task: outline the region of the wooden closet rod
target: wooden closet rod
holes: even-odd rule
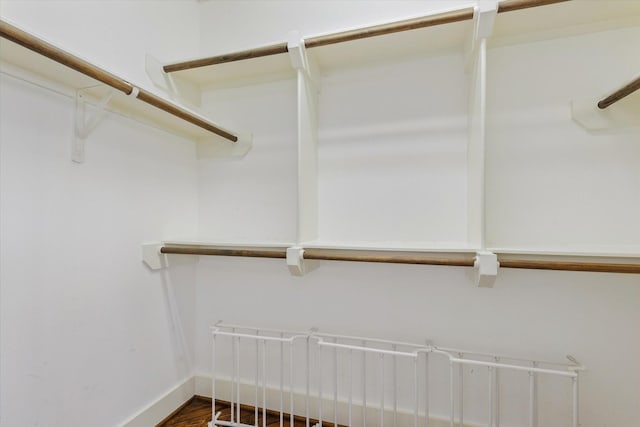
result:
[[[0,36],[63,65],[105,84],[127,95],[131,95],[136,87],[127,81],[61,49],[0,19]],[[238,137],[181,107],[171,103],[141,88],[137,88],[136,98],[159,109],[233,142],[237,142]]]
[[[390,23],[330,34],[305,38],[305,47],[312,48],[399,32],[463,21],[472,20],[474,16],[474,7],[469,7],[463,9],[455,10],[427,16]],[[169,73],[212,65],[237,61],[279,54],[288,53],[288,47],[286,42],[215,56],[164,65],[163,69],[165,73]],[[498,4],[498,13],[507,12],[568,1],[571,0],[505,0]]]
[[[626,85],[617,90],[610,95],[603,99],[599,101],[597,105],[600,109],[604,109],[615,103],[623,98],[640,89],[640,76],[634,80]]]
[[[223,256],[249,257],[272,258],[286,258],[286,249],[254,249],[252,248],[236,249],[202,247],[195,246],[191,247],[181,246],[172,246],[169,245],[161,247],[160,252],[164,254],[202,255]]]
[[[470,267],[474,265],[475,257],[466,255],[458,258],[454,257],[434,256],[434,253],[418,252],[407,252],[390,255],[388,251],[349,249],[330,249],[310,248],[304,250],[303,259],[363,262],[409,264],[455,266]],[[499,256],[499,261],[502,268],[534,269],[551,270],[593,272],[602,272],[640,274],[640,264],[632,264],[593,262],[561,261],[514,259],[505,259]],[[160,248],[161,254],[209,255],[274,258],[286,258],[286,249],[254,248],[231,249],[196,246],[175,245],[166,245]]]
[[[320,249],[304,249],[303,258],[313,260],[351,261],[356,262],[390,263],[407,264],[435,265],[456,266],[465,266],[470,267],[474,265],[474,257],[458,258],[452,258],[436,257],[431,254],[417,252],[391,255],[386,254],[381,254],[377,251],[359,250],[350,250],[346,252],[344,250]]]

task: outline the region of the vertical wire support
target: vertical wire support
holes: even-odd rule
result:
[[[237,360],[237,366],[238,370],[237,375],[237,383],[236,392],[237,402],[236,406],[237,414],[237,422],[240,423],[241,421],[241,416],[240,393],[240,337],[237,337],[237,350],[236,354]]]
[[[572,412],[572,417],[573,427],[579,427],[579,416],[578,395],[579,391],[578,386],[578,377],[576,371],[576,376],[572,378],[572,389],[573,393]]]
[[[458,367],[458,371],[459,391],[458,389],[459,397],[459,405],[458,409],[459,413],[459,427],[463,427],[463,370],[463,366],[461,362]],[[464,355],[460,353],[458,358],[462,359]]]
[[[211,358],[212,368],[212,421],[211,426],[214,427],[215,416],[216,412],[216,356],[216,335],[214,332],[212,335],[212,356]]]
[[[366,352],[362,350],[363,361],[362,368],[363,374],[363,426],[366,426],[367,412],[367,384],[366,377],[367,379],[366,358]],[[362,341],[362,348],[366,347],[366,341]]]
[[[499,375],[500,371],[497,367],[494,371],[494,376],[495,386],[494,390],[495,398],[495,412],[494,421],[495,427],[499,427],[500,423],[500,390]],[[500,360],[498,357],[495,357],[495,362],[499,364]]]
[[[419,387],[418,382],[419,384],[418,375],[418,359],[417,357],[413,360],[414,382],[414,427],[418,427],[418,423],[419,401]]]
[[[235,411],[234,400],[235,394],[236,372],[236,352],[235,337],[231,337],[232,359],[232,376],[231,387],[230,410],[230,422],[233,423],[235,422],[235,417],[234,413]],[[235,328],[232,328],[232,333],[235,333]]]
[[[429,353],[425,353],[425,427],[429,427],[430,423],[430,416],[429,393]]]
[[[352,427],[352,414],[353,392],[353,350],[349,348],[349,354],[348,352],[349,360],[349,397],[348,406],[349,404],[348,411],[348,427]]]
[[[307,335],[306,342],[306,388],[305,405],[306,427],[310,427],[309,406],[310,382],[310,339]]]
[[[392,360],[393,364],[393,385],[392,383],[393,389],[393,427],[397,427],[397,357],[398,356],[394,355]],[[392,350],[395,351],[397,350],[397,347],[394,343],[392,346]]]
[[[256,331],[255,348],[255,384],[254,407],[254,426],[258,427],[259,423],[259,408],[258,401],[259,379],[259,339],[256,337],[259,337],[260,333],[259,331]]]
[[[280,341],[280,373],[280,403],[279,407],[280,411],[280,427],[283,427],[283,422],[284,422],[283,418],[284,390],[284,342]],[[284,333],[280,332],[280,338],[283,339],[284,337]]]
[[[289,350],[290,356],[289,354],[290,376],[290,388],[289,392],[290,404],[290,426],[294,426],[294,395],[293,397],[294,389],[294,350],[293,345],[294,347],[294,341],[292,340],[289,346]]]
[[[384,358],[384,354],[380,354],[380,361],[381,369],[380,367],[381,381],[381,385],[380,390],[381,388],[380,413],[380,427],[384,427],[384,419],[385,401],[384,397],[385,391],[385,385]]]
[[[319,421],[319,425],[322,426],[323,412],[323,392],[322,369],[322,346],[318,346],[318,362],[317,360],[318,366],[318,406],[319,416],[318,414]]]
[[[263,395],[262,401],[263,407],[262,405],[263,424],[262,422],[263,427],[266,427],[266,396],[266,354],[267,356],[266,340],[262,340],[262,389]]]
[[[454,416],[455,412],[454,397],[455,390],[454,389],[454,363],[451,361],[449,362],[450,366],[449,372],[450,376],[450,427],[454,427]]]
[[[334,427],[338,427],[337,421],[338,417],[337,409],[338,395],[338,361],[337,348],[334,348],[333,353],[334,378],[334,399],[333,403],[334,421]],[[333,342],[337,344],[337,338],[335,338]]]
[[[492,367],[488,367],[489,375],[489,394],[490,398],[489,411],[489,421],[488,425],[489,427],[493,427],[494,423],[494,389],[493,382],[494,380],[493,369]]]

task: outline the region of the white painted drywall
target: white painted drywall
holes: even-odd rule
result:
[[[296,240],[297,179],[296,81],[284,80],[271,83],[239,88],[232,88],[203,93],[203,106],[210,114],[233,129],[250,129],[254,136],[252,150],[242,159],[203,159],[198,162],[199,210],[199,237],[205,241],[224,242],[277,242],[292,243]]]
[[[0,425],[66,426],[119,424],[191,374],[189,358],[200,373],[209,371],[209,325],[219,319],[277,327],[301,329],[314,325],[330,331],[414,340],[431,337],[436,343],[528,357],[558,359],[570,352],[590,368],[581,382],[583,426],[632,426],[640,417],[637,403],[640,398],[639,284],[637,275],[626,275],[502,270],[494,289],[478,289],[464,268],[328,263],[304,278],[291,277],[282,260],[203,258],[196,268],[188,262],[158,274],[147,271],[138,259],[140,241],[195,237],[198,226],[202,237],[213,240],[288,241],[295,239],[296,177],[294,82],[288,81],[214,91],[205,94],[206,107],[223,123],[255,131],[254,148],[243,161],[196,160],[192,144],[112,115],[92,135],[85,165],[71,165],[68,154],[72,115],[72,100],[3,76],[0,132],[1,336]],[[462,7],[461,2],[170,2],[1,2],[1,16],[145,86],[144,53],[149,51],[162,58],[191,57],[199,44],[201,53],[219,53],[283,40],[292,28],[309,35],[423,14],[439,7]],[[455,56],[426,59],[425,64],[440,65],[453,82],[462,80]],[[325,123],[337,123],[341,117],[330,117],[341,98],[329,88],[322,99]],[[323,79],[337,85],[348,79],[350,70]],[[539,117],[562,118],[566,126],[569,117],[547,108]],[[629,151],[629,160],[637,153],[626,137],[616,137]],[[507,60],[513,50],[495,51],[493,61]],[[365,81],[344,88],[361,94],[369,83]],[[458,99],[449,112],[455,115],[467,99]],[[369,79],[383,67],[360,71]],[[565,202],[565,195],[555,191],[552,202]],[[485,415],[479,407],[471,409],[473,419]],[[520,424],[521,420],[506,414],[505,423]],[[439,87],[423,73],[425,87]],[[401,66],[389,70],[389,79],[400,74]],[[567,418],[567,407],[558,408],[560,420]],[[636,209],[626,199],[618,209]],[[446,218],[452,223],[467,224],[464,218]],[[538,44],[525,48],[532,54],[541,49]],[[361,208],[351,221],[358,228]],[[601,64],[597,56],[580,59]],[[384,215],[387,234],[393,225]],[[590,170],[578,164],[573,173]],[[634,168],[623,170],[634,180]],[[454,170],[465,173],[458,161]],[[331,175],[320,181],[331,185]],[[375,191],[362,196],[373,200]],[[565,83],[575,77],[567,72]]]
[[[191,261],[160,272],[150,272],[141,261],[140,243],[168,238],[195,238],[197,227],[197,179],[194,143],[110,113],[88,139],[85,164],[73,164],[70,158],[74,102],[68,97],[3,74],[0,81],[0,396],[0,423],[3,427],[32,426],[70,427],[119,425],[191,376],[194,322],[195,268]],[[44,1],[12,2],[0,2],[2,17],[144,86],[144,56],[147,51],[175,54],[197,48],[197,2],[68,2]]]
[[[569,353],[589,367],[580,384],[582,426],[634,425],[640,417],[637,402],[640,398],[640,338],[635,327],[640,323],[638,275],[514,270],[501,270],[494,289],[477,289],[468,270],[454,268],[323,262],[320,269],[298,279],[290,276],[283,261],[227,258],[201,258],[197,271],[196,369],[205,375],[210,365],[209,326],[218,320],[289,329],[319,327],[326,331],[420,341],[428,336],[438,344],[561,361]],[[569,117],[569,101],[574,94],[583,96],[599,73],[605,74],[600,56],[588,54],[595,35],[576,41],[546,42],[496,49],[488,55],[489,87],[494,117],[503,109],[522,117],[524,128],[506,128],[508,139],[494,126],[488,136],[496,141],[490,146],[488,203],[495,204],[487,221],[491,244],[541,247],[545,242],[567,250],[614,243],[612,251],[637,243],[637,187],[637,138],[630,135],[606,137],[601,141],[580,133]],[[425,211],[428,204],[417,190],[412,201],[389,190],[402,181],[426,183],[423,195],[449,209],[466,207],[465,128],[461,133],[462,143],[445,131],[443,139],[426,139],[452,151],[450,158],[437,160],[424,153],[425,164],[450,162],[449,167],[430,182],[430,170],[421,170],[414,151],[393,144],[399,139],[384,133],[387,118],[409,117],[427,124],[466,123],[466,86],[460,58],[444,55],[411,62],[346,69],[323,75],[319,114],[320,240],[343,241],[378,239],[387,242],[394,239],[394,228],[403,232],[401,239],[408,243],[426,239],[465,240],[466,218],[454,210],[444,219]],[[427,2],[259,2],[215,1],[202,3],[202,44],[204,53],[222,53],[286,40],[286,32],[297,28],[303,35],[313,35],[426,13]],[[256,152],[250,168],[229,163],[223,176],[238,176],[275,195],[271,204],[267,195],[243,192],[241,184],[231,183],[229,192],[211,185],[219,165],[199,163],[201,201],[200,229],[246,239],[242,225],[228,221],[228,228],[216,223],[216,208],[228,212],[227,200],[240,212],[250,209],[255,218],[272,218],[274,222],[262,221],[257,236],[268,239],[271,230],[284,230],[292,216],[284,204],[295,205],[295,187],[283,204],[282,187],[264,182],[272,165],[283,162]],[[597,188],[591,202],[574,204],[573,195],[548,188],[546,178],[537,181],[532,158],[540,157],[556,153],[553,185],[569,187],[595,168],[599,178],[587,177],[588,185]],[[540,425],[569,424],[569,387],[546,384],[554,401],[541,399]],[[515,185],[524,181],[535,194],[549,193],[544,208],[567,217],[560,224],[551,220],[530,230],[527,220],[534,211],[528,212],[526,193],[513,194]],[[462,86],[440,116],[427,95],[407,107],[391,107],[393,96],[376,96],[395,86],[410,100],[420,91],[452,89],[457,84]],[[211,90],[204,103],[222,112],[224,103],[233,98],[232,105],[249,104],[251,98],[273,90],[274,82],[237,89]],[[502,425],[525,425],[526,417],[514,413],[526,411],[526,387],[523,392],[504,396]],[[584,230],[607,206],[619,222],[611,229]],[[250,111],[244,121],[260,120],[252,114],[275,117],[286,108],[274,94],[268,111]],[[256,141],[274,140],[290,126],[283,122],[255,133]],[[633,64],[630,40],[608,54],[622,64]],[[486,422],[486,404],[468,401],[468,420]],[[559,127],[566,130],[561,137],[548,138],[542,145],[529,144],[534,133],[549,135]],[[556,95],[539,87],[547,78],[555,90],[564,84],[571,88]],[[614,44],[620,35],[604,36],[596,45]],[[456,193],[439,200],[437,185]],[[536,100],[538,109],[530,117],[526,104]],[[443,223],[441,237],[429,219]],[[564,52],[575,43],[579,53],[568,55]],[[549,71],[542,61],[548,55],[553,65]],[[515,78],[519,69],[532,81]],[[605,79],[612,84],[620,78],[612,73]],[[605,187],[616,184],[616,194],[605,192]],[[588,76],[580,76],[579,69],[591,67]],[[350,126],[358,141],[346,138]],[[448,2],[449,7],[463,7],[459,2]],[[575,245],[568,248],[567,238],[574,238]],[[420,212],[426,218],[424,227],[419,222]],[[411,64],[424,71],[411,73]],[[570,216],[575,223],[562,228]],[[266,149],[267,143],[257,143],[258,149]],[[606,144],[617,143],[621,152]],[[594,163],[602,157],[607,166]],[[563,56],[577,60],[573,66]],[[600,203],[596,211],[585,211]],[[567,142],[566,150],[556,145]],[[515,138],[518,145],[506,145]],[[511,164],[512,156],[522,160]],[[447,409],[444,400],[438,410]]]
[[[199,52],[198,36],[199,28],[198,14],[199,6],[195,0],[164,0],[158,1],[136,0],[111,0],[107,1],[93,0],[0,0],[0,13],[3,19],[103,68],[142,87],[153,90],[153,86],[145,73],[145,55],[150,54],[161,61],[168,61],[180,57],[192,57]]]
[[[491,247],[530,248],[551,250],[640,253],[640,130],[591,135],[571,120],[570,99],[599,99],[635,76],[640,68],[638,49],[640,26],[535,43],[490,49],[488,57],[487,190],[487,243]]]
[[[467,87],[462,53],[455,53],[424,59],[410,59],[397,63],[359,67],[333,71],[322,78],[318,112],[319,128],[318,159],[319,179],[319,240],[326,243],[363,242],[392,242],[397,244],[465,247],[467,238],[466,206]]]

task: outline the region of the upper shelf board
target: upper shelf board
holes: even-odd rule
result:
[[[572,0],[565,2],[499,13],[496,18],[493,34],[489,42],[490,47],[532,42],[640,24],[640,0]],[[473,21],[457,22],[399,32],[308,49],[308,55],[317,62],[322,73],[329,73],[334,70],[383,62],[453,53],[462,54],[472,32]],[[171,74],[186,79],[202,89],[242,85],[295,77],[287,54],[276,54],[267,56],[212,65],[186,70],[172,72]],[[230,52],[210,52],[210,57]]]
[[[559,3],[498,14],[495,22],[492,36],[489,42],[489,47],[497,47],[503,45],[527,43],[564,37],[625,27],[640,25],[640,0],[572,0]]]
[[[73,97],[73,91],[83,89],[84,94],[96,100],[105,95],[109,86],[31,50],[0,37],[0,70],[24,79],[38,82],[46,86],[50,82],[68,95]],[[134,117],[138,120],[151,126],[188,139],[216,144],[231,144],[227,140],[200,127],[176,116],[114,89],[114,93],[108,105],[108,109],[126,115]],[[173,107],[186,112],[207,122],[211,121],[199,113],[165,99]]]
[[[467,39],[473,28],[472,20],[444,25],[422,28],[375,37],[322,46],[307,50],[307,55],[319,66],[321,73],[328,73],[334,70],[376,64],[394,60],[398,61],[414,58],[434,56],[454,52],[462,54]],[[287,54],[272,55],[178,71],[170,74],[186,79],[202,89],[209,89],[271,81],[295,77],[295,71]]]

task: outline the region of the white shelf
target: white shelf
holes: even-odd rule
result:
[[[74,90],[85,89],[83,93],[91,98],[100,99],[110,88],[102,83],[33,51],[0,37],[0,71],[45,86],[49,86],[63,91],[70,96],[74,96]],[[167,112],[114,89],[113,94],[107,109],[123,114],[132,116],[139,120],[152,126],[189,139],[198,141],[227,142],[227,140],[198,126]],[[205,121],[211,123],[208,118],[194,110],[164,98],[171,105]]]
[[[640,25],[640,2],[633,0],[572,0],[564,2],[543,6],[502,13],[497,15],[492,36],[489,41],[489,47],[496,47],[505,45],[526,43],[595,32],[636,25]]]
[[[284,249],[295,246],[295,243],[285,242],[249,242],[237,241],[231,242],[227,241],[223,242],[216,241],[188,240],[164,240],[162,244],[177,246],[198,246],[205,247],[228,248],[263,248]]]
[[[421,57],[427,57],[454,51],[462,53],[468,36],[472,28],[472,21],[467,21],[397,33],[308,49],[306,54],[317,63],[323,75],[334,70]],[[288,53],[261,57],[213,65],[187,70],[172,72],[171,75],[187,81],[203,90],[247,85],[284,79],[295,78],[295,70],[292,68]]]
[[[560,3],[501,13],[497,15],[493,34],[489,41],[490,47],[544,40],[640,24],[640,1],[620,0],[574,0]],[[444,53],[463,52],[473,30],[473,20],[453,23],[395,33],[309,49],[307,54],[315,59],[323,74],[334,70],[383,62],[398,61],[410,58],[436,56]],[[287,54],[274,55],[174,72],[170,74],[184,79],[203,89],[243,85],[296,77]],[[210,57],[229,52],[212,52]]]
[[[608,248],[597,247],[592,250],[586,250],[583,248],[580,250],[553,248],[546,249],[512,248],[487,248],[487,250],[500,255],[519,256],[526,255],[531,256],[573,257],[582,258],[586,257],[609,258],[617,258],[640,259],[640,252],[631,250],[627,252],[618,250],[620,248]]]
[[[390,242],[386,241],[374,242],[328,242],[320,240],[302,243],[301,246],[305,248],[314,248],[344,250],[364,250],[398,252],[413,252],[454,253],[475,253],[478,249],[467,246],[462,243],[457,245],[452,243],[446,242]]]

